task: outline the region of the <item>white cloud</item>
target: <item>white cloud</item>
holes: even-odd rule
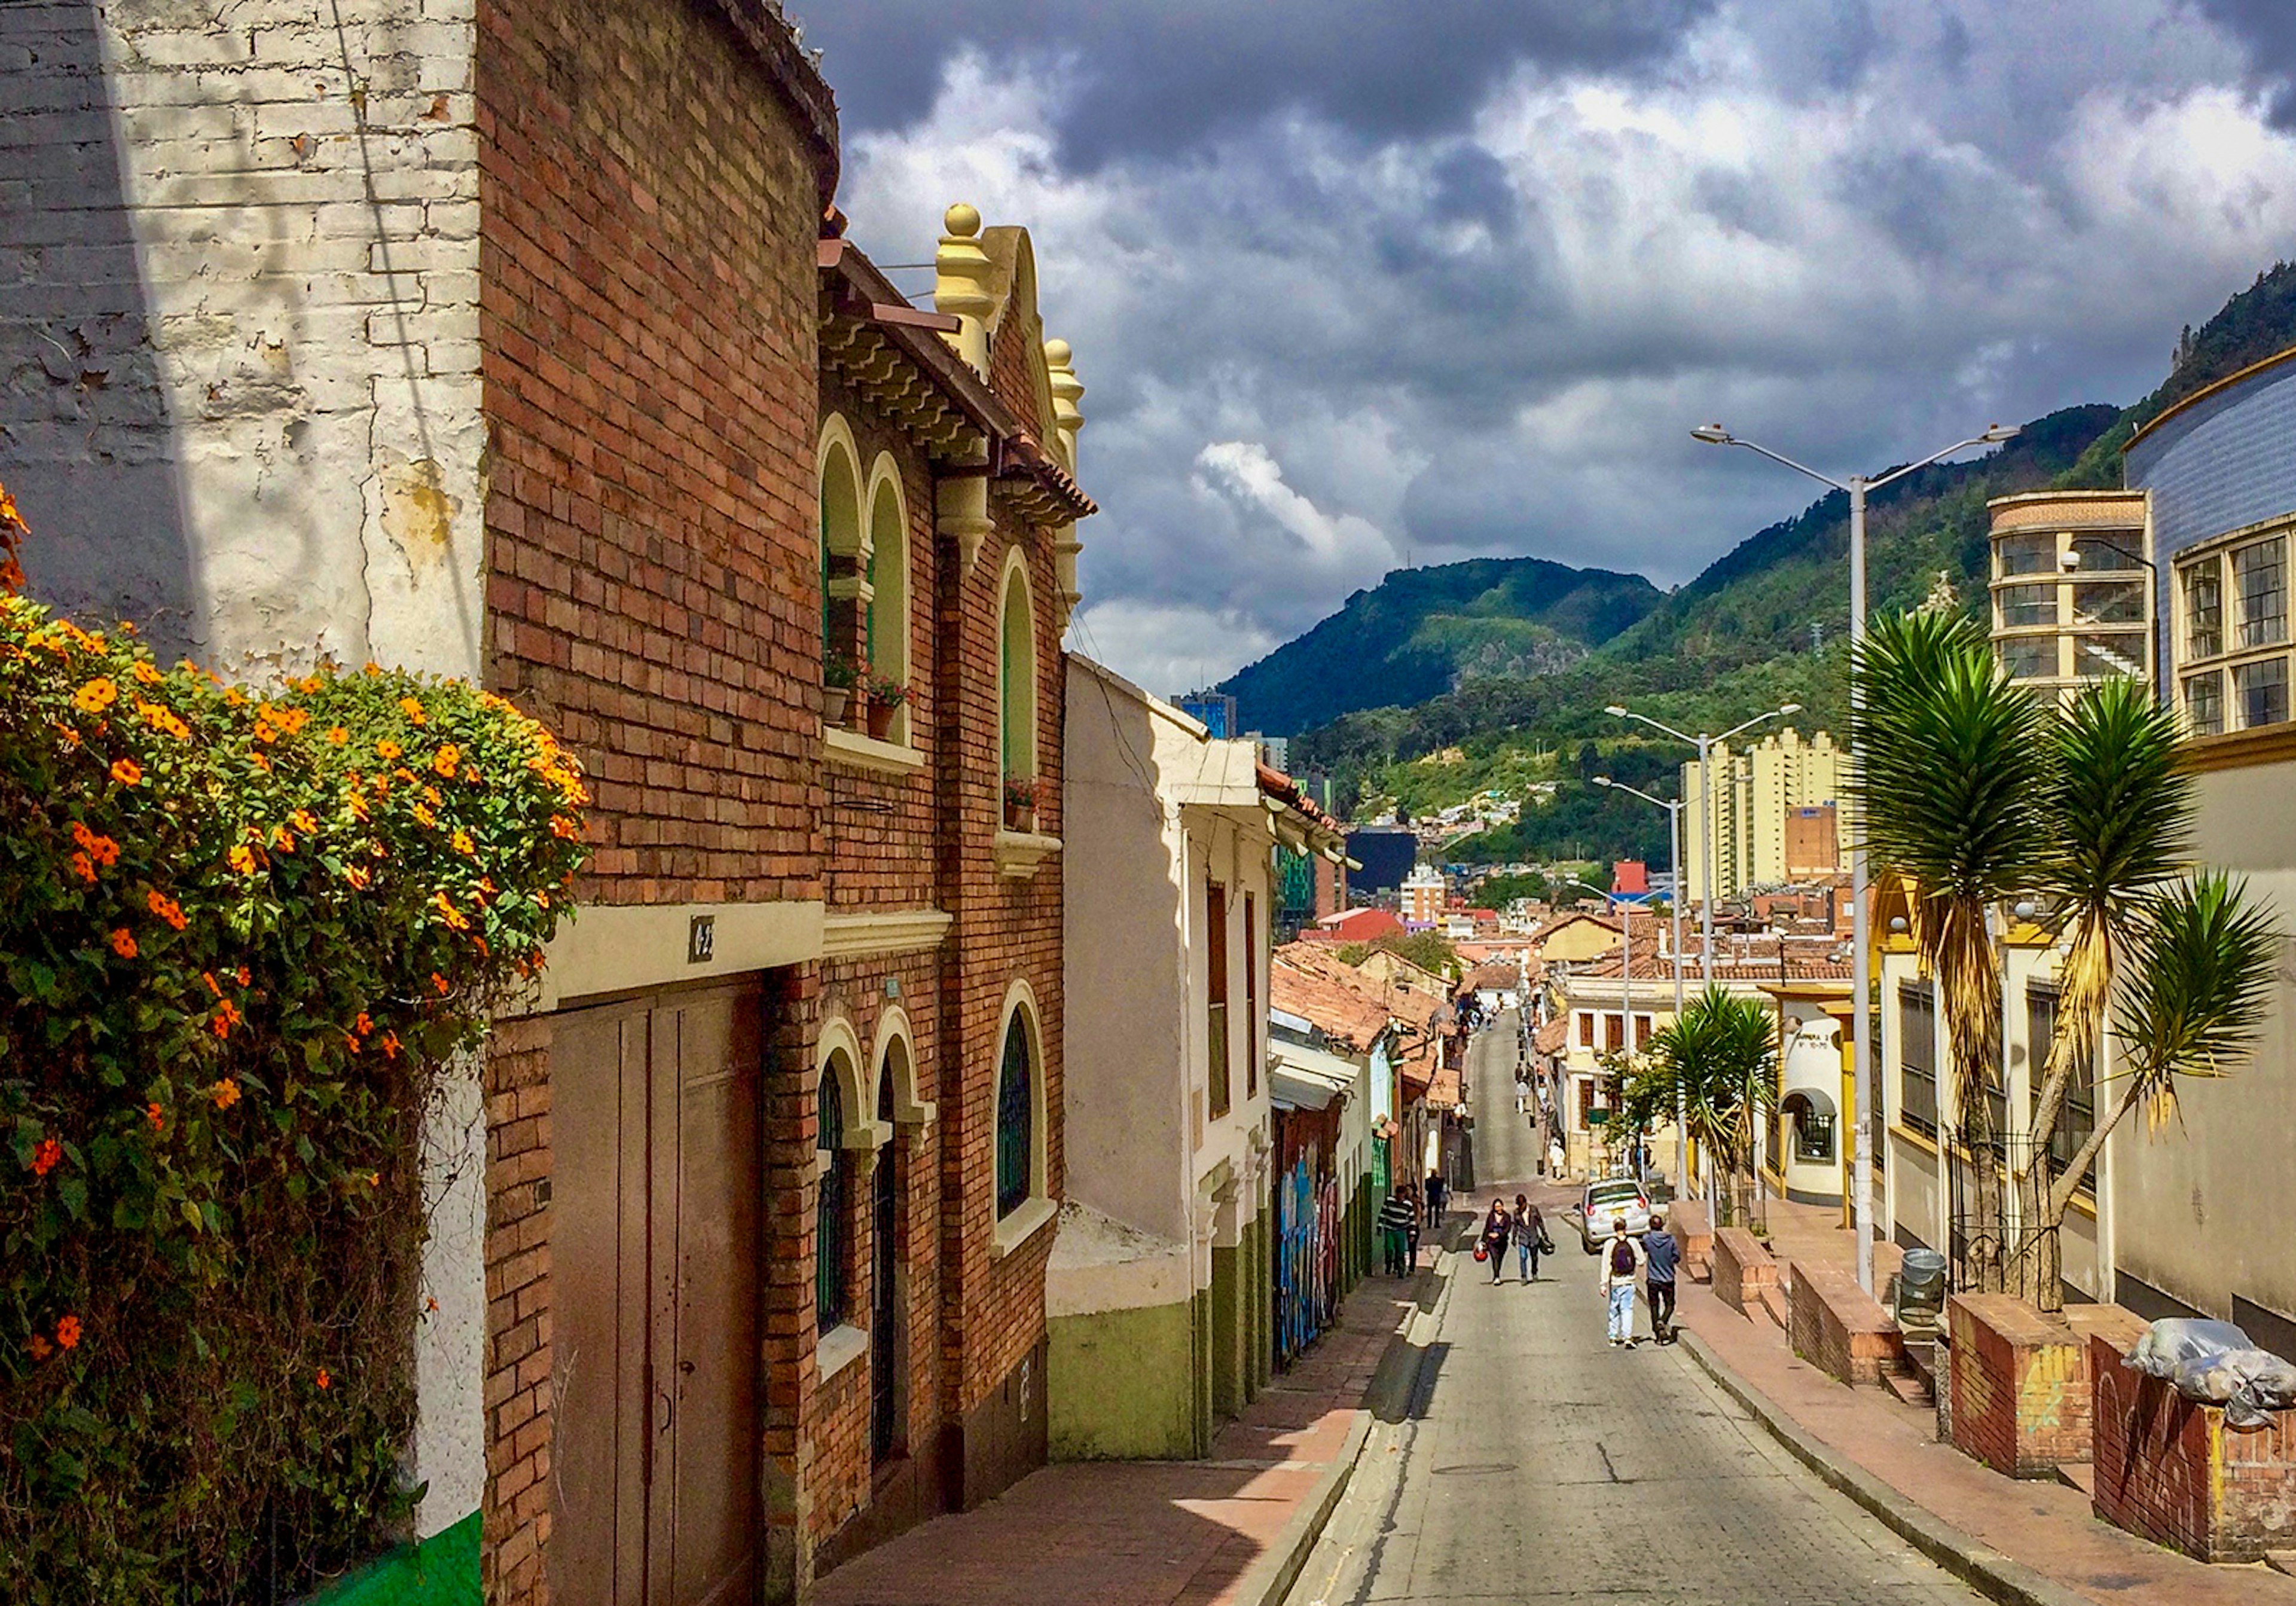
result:
[[[1032,229],[1049,331],[1072,341],[1086,389],[1080,476],[1105,511],[1084,528],[1083,589],[1113,668],[1168,690],[1301,630],[1397,562],[1515,552],[1685,579],[1760,524],[1804,504],[1809,488],[1742,455],[1701,450],[1685,430],[1712,419],[1835,471],[1881,469],[1970,431],[2084,400],[2130,401],[2159,381],[2178,327],[2204,318],[2296,239],[2296,141],[2271,126],[2242,45],[2174,0],[2115,0],[2070,23],[2061,8],[1949,0],[1883,11],[1861,0],[1729,0],[1661,62],[1516,70],[1492,87],[1463,127],[1374,136],[1296,107],[1079,169],[1064,165],[1062,131],[1079,112],[1072,86],[1124,64],[959,50],[914,122],[849,137],[841,204],[881,260],[922,261],[952,200]]]
[[[1163,605],[1114,599],[1081,607],[1070,619],[1070,643],[1088,657],[1109,666],[1157,695],[1169,698],[1213,684],[1278,645],[1281,640],[1237,610],[1186,605]]]

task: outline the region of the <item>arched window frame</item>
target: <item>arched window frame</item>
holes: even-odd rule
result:
[[[873,1069],[872,1110],[882,1109],[882,1090],[889,1076],[892,1085],[892,1126],[887,1128],[881,1120],[879,1143],[890,1139],[899,1127],[920,1127],[932,1122],[937,1110],[936,1102],[918,1098],[917,1059],[914,1031],[903,1008],[896,1004],[885,1010],[879,1019],[871,1059]],[[898,1066],[892,1057],[896,1046],[902,1052]]]
[[[865,493],[858,563],[866,594],[859,604],[863,638],[873,676],[898,681],[908,693],[893,716],[889,739],[899,745],[910,745],[918,676],[913,651],[909,514],[898,463],[890,451],[881,451],[870,467]]]
[[[816,1194],[815,1255],[817,1340],[849,1326],[855,1295],[854,1214],[861,1198],[858,1190],[887,1129],[874,1118],[873,1080],[865,1086],[861,1067],[867,1062],[859,1039],[849,1022],[837,1015],[824,1024],[816,1045],[815,1099],[819,1111],[823,1089],[833,1086],[842,1118],[839,1143],[824,1146],[818,1128],[813,1165]],[[832,1258],[837,1266],[835,1298],[824,1306],[821,1299]],[[840,1353],[837,1362],[840,1365],[852,1356]]]
[[[1038,784],[1037,742],[1039,722],[1039,673],[1036,603],[1024,550],[1017,543],[1008,553],[999,580],[997,622],[997,671],[1000,774],[1008,786],[1016,780]],[[1034,829],[1032,809],[1018,828]],[[1021,629],[1014,634],[1014,610],[1017,602]]]
[[[860,626],[872,596],[868,578],[870,535],[859,449],[849,424],[840,414],[832,414],[823,424],[816,452],[817,516],[822,594],[823,670],[839,655],[857,660],[861,651]],[[839,604],[850,604],[851,617]]]
[[[996,1226],[992,1258],[1012,1253],[1055,1216],[1058,1209],[1050,1196],[1046,1069],[1041,1012],[1032,988],[1025,979],[1015,979],[1008,989],[1000,1014],[992,1053],[996,1073],[991,1079],[991,1132],[997,1133],[1002,1102],[1003,1069],[1009,1034],[1017,1027],[1025,1033],[1029,1053],[1029,1177],[1026,1198],[1011,1211],[998,1214],[996,1209],[1003,1178],[996,1164],[1002,1146],[992,1140],[991,1205]]]

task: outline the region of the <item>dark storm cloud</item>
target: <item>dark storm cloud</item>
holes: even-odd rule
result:
[[[2280,127],[2296,127],[2296,4],[2288,0],[2194,0],[2200,12],[2239,37],[2249,49],[2258,84],[2270,93],[2273,120]]]
[[[993,61],[1055,51],[1072,59],[1078,89],[1060,126],[1063,160],[1088,170],[1111,157],[1167,154],[1282,111],[1301,110],[1372,137],[1416,136],[1460,127],[1496,84],[1524,61],[1557,70],[1611,70],[1663,55],[1718,0],[1132,0],[1118,4],[1086,0],[804,0],[792,5],[808,44],[821,46],[849,130],[904,126],[929,107],[943,65],[968,46]]]
[[[1784,470],[1691,443],[1686,427],[1712,419],[1835,472],[1874,471],[1973,431],[2081,401],[2128,401],[2158,383],[2175,329],[2201,320],[2296,238],[2296,143],[2262,125],[2256,107],[2279,8],[2257,4],[2236,35],[2234,0],[2109,0],[2005,8],[1994,0],[1751,0],[1636,5],[1365,4],[1349,12],[1252,0],[1185,8],[959,0],[956,26],[904,0],[846,4],[810,30],[847,111],[845,207],[863,243],[885,262],[922,261],[951,200],[1033,230],[1049,332],[1072,341],[1086,390],[1080,474],[1104,510],[1085,528],[1078,643],[1156,689],[1219,677],[1400,564],[1519,553],[1680,580],[1810,494]]]

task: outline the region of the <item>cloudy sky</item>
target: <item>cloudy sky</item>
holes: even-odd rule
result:
[[[1751,456],[1694,445],[1685,430],[1709,419],[1839,472],[1877,470],[1981,429],[2082,400],[2130,401],[2162,377],[2176,335],[2296,246],[2296,4],[2268,0],[787,0],[841,100],[847,152],[840,200],[860,242],[883,263],[927,260],[944,207],[960,197],[1033,233],[1048,332],[1071,340],[1086,392],[1081,478],[1104,511],[1088,523],[1076,645],[1167,693],[1218,678],[1305,627],[1395,566],[1529,553],[1681,582],[1756,528],[1805,504],[1811,488]],[[894,274],[922,298],[930,272]]]

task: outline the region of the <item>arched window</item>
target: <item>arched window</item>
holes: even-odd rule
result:
[[[1018,1004],[1008,1012],[998,1078],[996,1135],[996,1214],[1001,1220],[1027,1204],[1037,1190],[1036,1054],[1028,1005]]]
[[[863,613],[869,601],[861,479],[857,449],[850,430],[841,417],[832,415],[824,426],[817,450],[817,472],[823,623],[823,658],[824,676],[833,685],[847,670],[858,672],[865,657]]]
[[[853,1076],[843,1049],[836,1049],[821,1072],[817,1096],[818,1164],[816,1265],[816,1331],[824,1333],[848,1320],[851,1241],[850,1200],[842,1089]]]
[[[1013,795],[1013,783],[1035,783],[1037,774],[1037,671],[1035,615],[1025,561],[1016,546],[1008,560],[1000,605],[999,709],[1002,772],[1007,783],[1008,799]]]
[[[874,680],[882,685],[899,687],[905,696],[892,716],[888,733],[891,741],[907,744],[914,689],[910,663],[906,512],[898,465],[890,452],[880,454],[871,471],[865,573],[868,594],[864,615],[864,646]]]

